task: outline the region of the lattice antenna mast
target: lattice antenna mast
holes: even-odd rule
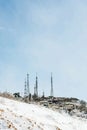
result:
[[[27,96],[31,95],[30,94],[29,83],[29,74],[27,72]]]
[[[38,81],[37,72],[36,75],[36,95],[38,98]]]
[[[36,85],[34,85],[34,96],[36,96]]]
[[[25,78],[24,90],[24,97],[28,96],[27,95],[27,88],[26,84],[26,80]]]
[[[53,97],[53,81],[52,72],[51,74],[51,95],[49,96]]]

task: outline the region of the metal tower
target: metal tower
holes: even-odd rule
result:
[[[38,98],[38,78],[36,73],[36,95]]]
[[[30,93],[29,84],[29,74],[27,72],[27,95],[28,97]]]
[[[36,85],[34,85],[34,96],[36,96]]]
[[[50,96],[53,97],[53,81],[52,72],[51,74],[51,91]]]
[[[24,97],[28,96],[27,95],[27,91],[26,84],[26,80],[25,78],[24,90]]]

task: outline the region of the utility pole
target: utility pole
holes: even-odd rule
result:
[[[53,81],[52,72],[51,74],[51,92],[50,96],[53,97]]]

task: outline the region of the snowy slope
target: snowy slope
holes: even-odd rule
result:
[[[30,104],[23,103],[15,101],[0,97],[0,129],[3,130],[87,130],[87,120],[83,119],[79,118],[81,119],[75,117],[71,117],[67,114],[63,113],[59,113],[55,111],[53,111],[47,108],[45,108],[41,106]]]

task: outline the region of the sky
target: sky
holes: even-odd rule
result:
[[[87,101],[87,1],[85,0],[0,0],[0,91],[8,91],[13,93],[16,92],[24,93],[24,84],[27,72],[29,74],[30,86],[30,90],[33,95],[35,82],[36,72],[38,76],[38,80],[39,94],[40,96],[44,90],[46,96],[50,95],[50,79],[51,71],[53,74],[53,78],[54,96],[73,97],[83,99]]]

